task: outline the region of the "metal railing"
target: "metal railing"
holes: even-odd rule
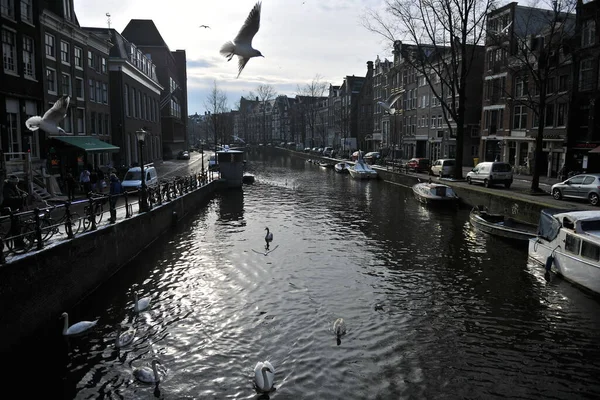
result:
[[[131,218],[134,214],[134,205],[138,212],[141,199],[141,189],[116,195],[103,195],[90,193],[87,198],[73,202],[63,201],[55,205],[50,205],[46,203],[44,207],[37,207],[32,210],[14,212],[6,208],[0,218],[0,265],[9,262],[11,258],[30,252],[41,250],[54,243],[71,239],[79,235],[97,230],[99,227],[116,223],[120,220]],[[151,209],[179,198],[204,186],[214,179],[214,175],[206,173],[186,176],[179,176],[165,180],[161,180],[157,185],[147,188],[147,200]]]

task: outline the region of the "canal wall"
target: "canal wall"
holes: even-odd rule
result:
[[[139,214],[93,231],[79,235],[72,239],[61,241],[38,252],[33,252],[0,267],[0,325],[1,329],[0,352],[3,352],[39,330],[56,329],[60,326],[57,321],[63,311],[69,310],[108,279],[187,214],[197,210],[208,201],[222,182],[212,181],[206,185],[162,205],[157,206],[150,212]]]

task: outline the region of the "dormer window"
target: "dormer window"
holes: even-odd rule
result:
[[[63,3],[64,17],[69,20],[72,20],[72,15],[71,0],[63,0]]]

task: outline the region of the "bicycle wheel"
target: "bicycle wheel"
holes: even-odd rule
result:
[[[83,231],[87,231],[91,226],[91,221],[89,215],[89,206],[86,206],[84,209],[84,217],[80,218],[80,219],[82,222],[83,227]]]
[[[16,254],[22,254],[27,252],[33,247],[35,240],[36,235],[34,226],[30,224],[25,224],[20,228],[20,233],[17,237],[7,238],[6,243],[9,252]]]
[[[99,224],[102,220],[104,214],[103,205],[101,202],[96,208],[95,216],[96,220],[96,224]]]
[[[76,212],[71,212],[71,228],[73,235],[77,235],[78,234],[82,224],[82,219],[80,215]]]

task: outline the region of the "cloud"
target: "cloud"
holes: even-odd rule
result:
[[[111,26],[121,32],[131,19],[152,19],[171,50],[185,49],[188,59],[188,109],[190,113],[204,112],[203,100],[207,97],[214,80],[227,94],[231,104],[242,95],[262,84],[272,84],[279,94],[294,96],[297,86],[310,82],[316,74],[320,74],[324,80],[338,86],[346,75],[364,76],[366,72],[366,62],[375,59],[378,53],[382,59],[389,54],[389,45],[360,25],[360,17],[366,6],[380,7],[384,0],[304,0],[272,0],[263,3],[260,29],[253,41],[253,46],[261,51],[266,57],[251,59],[237,80],[238,69],[236,59],[229,62],[218,53],[223,43],[235,37],[256,0],[229,0],[226,6],[222,4],[181,0],[169,0],[169,7],[165,7],[163,0],[107,0],[100,2],[93,0],[77,0],[75,4],[75,11],[82,26],[103,27],[107,25],[105,13],[111,12]],[[210,25],[211,29],[198,28],[202,24]]]

